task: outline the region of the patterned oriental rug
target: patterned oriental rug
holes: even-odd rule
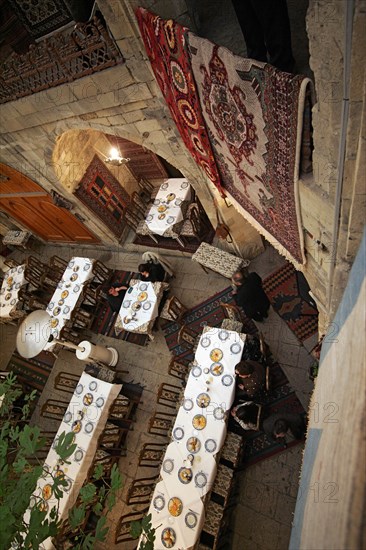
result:
[[[14,352],[6,368],[7,371],[12,371],[17,376],[19,381],[30,391],[35,389],[39,395],[42,391],[46,383],[53,366],[56,359],[53,355],[45,352],[42,352],[34,358],[30,359],[26,359],[22,357],[16,352]]]
[[[126,341],[141,346],[146,346],[150,340],[147,335],[136,334],[127,331],[123,331],[117,336],[114,331],[114,327],[117,316],[117,313],[112,311],[107,301],[102,299],[98,307],[96,318],[91,328],[91,331],[107,336]],[[134,273],[123,271],[115,271],[111,283],[118,282],[128,285],[129,281],[137,275]]]
[[[267,64],[236,56],[228,50],[195,35],[171,20],[165,21],[139,7],[136,13],[147,52],[158,83],[167,102],[178,129],[188,149],[198,164],[204,168],[207,156],[210,160],[206,172],[219,189],[229,193],[243,216],[283,254],[298,264],[305,263],[303,236],[298,195],[298,182],[305,102],[312,81],[302,76],[284,73]]]
[[[301,273],[297,272],[291,264],[287,263],[263,281],[263,287],[274,309],[287,324],[292,332],[296,335],[300,342],[303,342],[310,337],[318,332],[318,310],[308,301],[312,299],[307,296],[306,282]]]
[[[278,412],[288,412],[305,414],[303,407],[290,386],[286,377],[279,364],[275,363],[272,367],[271,374],[271,394],[263,399],[267,414]],[[224,318],[220,302],[231,303],[231,286],[211,297],[207,300],[191,309],[184,317],[184,322],[199,334],[205,326],[219,326]],[[244,456],[244,465],[248,466],[283,451],[283,446],[269,440],[263,432],[249,432],[243,436],[245,441]],[[163,328],[167,344],[170,351],[179,361],[187,364],[193,360],[193,354],[183,345],[178,345],[177,338],[180,326],[173,322],[166,322]],[[257,329],[251,320],[245,319],[243,332],[249,334],[257,334]],[[296,445],[299,441],[291,441],[287,447]]]

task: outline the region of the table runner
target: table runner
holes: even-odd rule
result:
[[[51,335],[57,340],[62,329],[70,318],[83,290],[84,284],[93,277],[92,267],[95,260],[82,257],[73,257],[68,264],[60,281],[47,307],[47,311],[51,316],[50,322],[51,328]],[[57,345],[51,342],[47,344],[44,349],[50,351]]]
[[[19,301],[18,294],[21,287],[27,282],[24,276],[25,265],[23,264],[8,270],[3,281],[0,293],[0,317],[7,319],[11,317],[11,312],[15,310]]]
[[[235,365],[240,361],[246,337],[235,332],[211,327],[205,327],[196,350],[194,364],[189,375],[182,404],[179,409],[172,431],[172,440],[164,456],[160,473],[164,483],[163,491],[160,482],[155,488],[149,510],[152,515],[152,526],[157,529],[156,548],[163,548],[162,538],[167,531],[176,541],[170,548],[192,548],[199,538],[203,523],[203,514],[189,504],[200,500],[211,490],[215,479],[217,464],[217,455],[225,440],[227,428],[226,423],[227,415],[234,399],[235,391]],[[166,498],[179,497],[183,506],[181,514],[175,517],[166,510]],[[186,519],[187,509],[193,515]],[[163,495],[164,507],[161,500]]]
[[[155,234],[169,236],[168,234],[172,231],[179,222],[183,220],[184,212],[188,206],[188,202],[191,196],[191,187],[187,180],[183,178],[173,178],[165,181],[160,187],[159,191],[156,196],[153,205],[147,214],[146,218],[146,222],[151,232]]]
[[[68,484],[59,503],[59,510],[58,515],[59,519],[64,519],[67,515],[68,510],[74,505],[80,490],[86,478],[97,448],[99,438],[107,421],[109,409],[123,386],[104,382],[83,372],[74,392],[44,464],[44,475],[39,478],[36,488],[30,501],[30,507],[42,505],[49,512],[53,506],[57,505],[57,501],[52,494],[53,475],[63,475]],[[75,434],[74,442],[78,445],[73,455],[69,458],[70,464],[63,464],[54,449],[55,443],[63,432],[67,433],[73,431]],[[41,546],[42,549],[54,548],[50,539],[46,539]],[[30,508],[25,512],[24,520],[28,521],[30,514]]]

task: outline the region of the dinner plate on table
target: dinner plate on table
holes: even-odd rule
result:
[[[225,330],[220,330],[218,334],[218,336],[221,341],[226,341],[229,337],[229,332]]]
[[[221,381],[224,386],[228,386],[227,387],[232,385],[233,381],[234,380],[232,376],[227,374],[222,377]]]
[[[75,293],[79,292],[80,288],[81,287],[77,284],[76,284],[73,289],[74,294]]]
[[[162,465],[163,471],[170,474],[174,469],[174,462],[172,459],[166,458],[168,459],[165,459]]]
[[[47,310],[50,311],[52,310],[54,306],[54,302],[50,302],[47,307]]]
[[[161,495],[157,495],[153,500],[153,506],[156,511],[160,511],[164,508],[165,504],[165,500],[163,496]]]
[[[179,427],[178,427],[173,430],[173,437],[178,441],[182,440],[184,436],[184,432],[183,428]]]
[[[184,400],[182,407],[187,411],[189,411],[193,408],[194,404],[192,399],[188,398],[187,398],[185,399]]]
[[[188,182],[182,182],[182,184],[180,186],[181,189],[185,189],[188,188],[189,184]]]
[[[82,384],[78,384],[75,391],[76,394],[79,395],[83,392],[84,386]]]
[[[211,345],[211,341],[209,337],[208,338],[207,336],[202,338],[200,343],[203,348],[206,348],[210,346]]]
[[[143,309],[147,311],[148,310],[150,309],[152,305],[150,301],[146,301],[143,305]]]
[[[96,381],[92,381],[91,383],[90,381],[89,388],[91,391],[95,391],[97,389],[98,385]]]
[[[240,353],[241,349],[241,345],[238,343],[233,343],[230,348],[230,350],[233,354],[237,354]]]
[[[205,487],[208,481],[207,476],[204,472],[200,472],[195,475],[194,479],[196,487],[201,488]]]
[[[175,200],[175,205],[179,207],[182,203],[183,201],[182,199],[178,198]]]
[[[158,206],[160,203],[160,199],[155,199],[153,202],[153,204],[154,206]]]
[[[187,513],[185,517],[185,523],[188,528],[193,529],[195,528],[198,522],[198,519],[197,514],[194,513],[190,511],[190,512]]]
[[[175,221],[175,217],[171,216],[170,215],[167,219],[167,224],[173,224]]]
[[[148,288],[148,284],[146,283],[140,283],[139,285],[139,289],[140,291],[144,291]]]
[[[201,367],[197,366],[194,366],[191,371],[192,376],[196,377],[196,378],[200,376],[202,372],[202,371]]]
[[[83,269],[85,270],[83,271],[89,271],[91,268],[92,267],[91,264],[85,264]]]
[[[167,189],[169,184],[167,183],[169,182],[164,182],[161,186],[160,188],[163,190],[166,190]]]
[[[216,448],[217,448],[217,444],[215,440],[213,439],[207,439],[205,442],[205,447],[206,451],[211,453],[215,452]]]

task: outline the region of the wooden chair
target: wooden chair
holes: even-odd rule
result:
[[[150,419],[149,423],[148,432],[153,435],[157,435],[168,438],[169,437],[169,433],[176,417],[176,413],[168,413],[157,411],[156,410],[154,414]]]
[[[68,393],[73,394],[77,385],[80,376],[72,374],[63,371],[56,375],[54,385],[54,389],[63,391]]]
[[[123,419],[127,420],[131,419],[132,412],[134,407],[134,403],[133,403],[126,397],[122,395],[119,395],[112,405],[109,411],[109,419]]]
[[[107,284],[109,283],[111,279],[113,274],[113,270],[110,269],[105,266],[102,262],[98,260],[94,260],[92,267],[92,271],[94,276],[93,279],[93,283],[98,285],[103,284],[101,285]]]
[[[39,309],[46,309],[49,302],[49,298],[45,295],[43,296],[39,296],[23,287],[19,289],[18,297],[24,305],[24,309],[28,311],[33,311]]]
[[[194,331],[187,326],[188,325],[183,324],[179,331],[178,336],[178,344],[184,344],[191,348],[192,348],[193,353],[197,347],[199,340],[199,335]]]
[[[65,326],[60,330],[59,339],[71,342],[72,343],[78,345],[83,339],[81,335],[82,330],[74,327]]]
[[[64,415],[69,404],[69,401],[64,401],[52,399],[48,399],[41,408],[41,413],[40,413],[42,417],[47,418],[53,419],[61,421]]]
[[[223,464],[219,462],[217,469],[216,477],[213,483],[211,495],[211,499],[221,501],[219,502],[225,509],[229,501],[233,483],[234,474],[234,470]]]
[[[131,196],[131,202],[135,210],[137,210],[143,219],[145,217],[147,209],[147,206],[140,195],[137,191],[134,191]]]
[[[67,261],[61,258],[56,255],[55,255],[50,258],[49,262],[48,271],[49,275],[55,278],[61,279],[67,267],[68,263]]]
[[[240,465],[243,449],[243,438],[241,435],[228,431],[224,444],[221,451],[220,458],[220,462],[222,462],[229,467],[235,469]]]
[[[185,381],[188,375],[189,371],[189,365],[182,363],[178,361],[173,357],[170,363],[168,368],[168,372],[170,375],[183,381]]]
[[[135,540],[131,536],[130,532],[131,526],[132,521],[140,521],[145,515],[148,509],[146,506],[145,508],[139,511],[134,511],[124,515],[119,518],[117,524],[114,540],[115,545],[123,543]]]
[[[91,327],[95,318],[95,314],[86,312],[82,309],[74,309],[71,314],[70,320],[68,325],[75,329],[89,330]]]
[[[225,318],[231,319],[235,321],[242,322],[242,315],[240,310],[236,305],[224,303],[225,302],[221,302],[220,305],[223,311]]]
[[[96,467],[100,464],[103,468],[103,478],[110,478],[112,468],[114,464],[118,462],[119,457],[109,453],[105,450],[101,449],[97,449],[92,464],[88,473],[88,477],[90,478],[92,477]]]
[[[140,452],[138,462],[139,466],[144,467],[159,468],[166,450],[166,444],[162,443],[145,443],[142,448]]]
[[[165,383],[162,383],[158,389],[157,398],[157,403],[171,408],[176,409],[176,404],[181,400],[182,392],[183,388],[181,387]]]
[[[201,237],[204,232],[208,230],[208,226],[205,220],[202,212],[201,212],[197,203],[194,203],[189,206],[187,213],[187,217],[183,224],[179,233],[179,239],[176,240],[180,241],[182,237],[195,238],[201,243]]]
[[[155,486],[160,474],[159,473],[152,477],[144,478],[137,479],[132,482],[128,490],[126,498],[126,503],[129,505],[136,505],[149,504],[151,496],[155,488]]]
[[[182,318],[188,310],[180,301],[176,296],[171,296],[166,302],[160,314],[160,318],[166,319],[170,321],[174,321],[179,323]]]
[[[125,209],[124,219],[127,225],[138,235],[144,236],[148,236],[158,245],[158,239],[152,234],[147,225],[145,219],[141,219],[140,215],[136,213],[136,211],[129,209]]]
[[[211,543],[207,546],[213,550],[216,550],[218,546],[219,540],[220,535],[224,532],[225,528],[225,523],[227,520],[224,515],[225,510],[222,506],[215,502],[209,499],[207,506],[205,510],[205,519],[201,533],[200,541],[202,541],[205,545],[204,538],[208,535]],[[201,544],[197,547],[200,548]]]
[[[119,451],[121,455],[125,453],[125,448],[124,446],[127,435],[130,429],[130,423],[126,421],[125,426],[117,426],[109,422],[108,421],[102,433],[99,438],[98,443],[98,447],[110,453],[114,453],[115,450]]]

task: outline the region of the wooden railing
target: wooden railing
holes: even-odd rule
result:
[[[123,62],[123,57],[105,27],[95,16],[91,21],[84,23],[77,23],[71,33],[56,33],[52,36],[35,45],[32,45],[27,53],[22,55],[13,54],[3,65],[0,69],[0,103],[4,103],[75,80]]]

